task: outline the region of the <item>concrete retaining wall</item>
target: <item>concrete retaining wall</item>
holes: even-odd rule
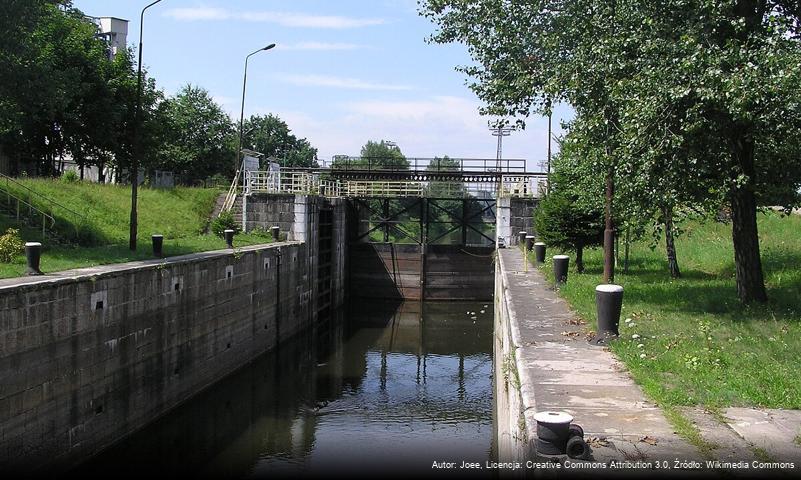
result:
[[[35,467],[50,470],[63,470],[132,433],[289,337],[315,323],[318,316],[344,303],[347,278],[347,227],[345,201],[299,195],[257,195],[248,199],[248,228],[280,226],[291,242],[63,272],[43,277],[0,280],[0,472],[27,471]]]
[[[495,270],[495,289],[494,302],[495,314],[493,358],[494,366],[494,397],[497,456],[500,462],[522,462],[534,458],[535,451],[534,442],[536,425],[527,420],[526,414],[534,412],[530,404],[532,396],[526,395],[525,402],[518,365],[521,347],[519,321],[508,292],[508,281],[502,255],[498,255]],[[524,476],[524,470],[501,470],[503,476]]]
[[[34,467],[63,468],[81,460],[141,427],[317,320],[313,292],[317,285],[312,252],[305,243],[288,243],[207,253],[64,272],[53,276],[0,281],[0,470],[11,471]]]

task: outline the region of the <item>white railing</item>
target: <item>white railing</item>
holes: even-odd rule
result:
[[[473,184],[469,182],[448,181],[438,182],[406,180],[324,180],[319,173],[268,171],[246,171],[245,176],[245,194],[262,193],[318,195],[331,198],[338,197],[419,197],[429,196],[447,198],[476,197],[491,197],[498,189],[498,183],[489,183]],[[544,187],[539,180],[529,176],[503,175],[499,193],[501,197],[533,198],[544,192]]]

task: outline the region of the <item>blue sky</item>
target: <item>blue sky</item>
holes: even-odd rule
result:
[[[335,154],[357,155],[366,140],[394,140],[407,156],[426,157],[449,155],[453,157],[495,158],[496,140],[487,129],[487,118],[478,114],[479,100],[465,84],[467,78],[453,67],[471,62],[465,46],[428,44],[424,41],[434,30],[434,25],[417,14],[416,0],[227,0],[163,0],[145,13],[144,63],[168,95],[187,83],[202,86],[238,121],[244,60],[249,53],[272,42],[279,47],[253,56],[249,62],[245,115],[274,113],[286,121],[296,135],[307,138],[319,151],[319,158],[327,160]],[[503,157],[528,159],[530,171],[547,155],[547,118],[530,117],[525,131],[514,132],[504,139]],[[114,16],[129,20],[128,45],[138,44],[139,15],[148,0],[74,0],[74,6],[93,16]],[[554,132],[559,133],[559,119],[571,115],[569,107],[561,107],[554,113]]]

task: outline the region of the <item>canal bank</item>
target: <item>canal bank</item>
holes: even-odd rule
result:
[[[583,327],[565,301],[561,299],[535,267],[525,266],[522,253],[517,249],[498,250],[495,288],[494,365],[496,376],[495,388],[498,459],[504,462],[521,462],[539,459],[536,449],[537,425],[533,415],[542,411],[565,411],[574,417],[573,423],[582,426],[590,445],[591,454],[587,461],[606,465],[634,460],[648,460],[633,470],[623,468],[622,473],[659,469],[658,461],[699,461],[704,460],[698,451],[677,435],[658,407],[647,400],[621,364],[608,349],[589,345],[585,337]],[[559,461],[566,461],[565,455],[549,458]],[[590,469],[598,473],[600,467]]]

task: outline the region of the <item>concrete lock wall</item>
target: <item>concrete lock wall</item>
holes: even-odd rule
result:
[[[237,252],[225,251],[91,269],[53,278],[22,281],[0,287],[0,326],[2,330],[0,381],[0,467],[4,470],[46,466],[60,468],[86,457],[139,428],[312,323],[317,315],[310,300],[313,274],[302,260],[309,252],[304,244],[288,243],[273,246],[245,248]]]
[[[0,472],[27,471],[32,468],[65,469],[134,432],[284,340],[315,323],[320,313],[343,304],[345,297],[347,251],[345,209],[342,202],[304,196],[277,196],[248,204],[249,225],[268,228],[276,224],[298,241],[64,272],[44,277],[0,280]]]
[[[494,324],[494,345],[493,349],[494,377],[495,438],[499,462],[524,462],[535,457],[536,450],[533,441],[534,436],[531,432],[536,428],[526,418],[526,408],[523,401],[523,391],[524,387],[521,383],[518,366],[518,351],[521,346],[517,314],[511,304],[507,289],[507,273],[500,254],[495,267]],[[507,470],[502,476],[525,476],[521,473],[516,475]]]

